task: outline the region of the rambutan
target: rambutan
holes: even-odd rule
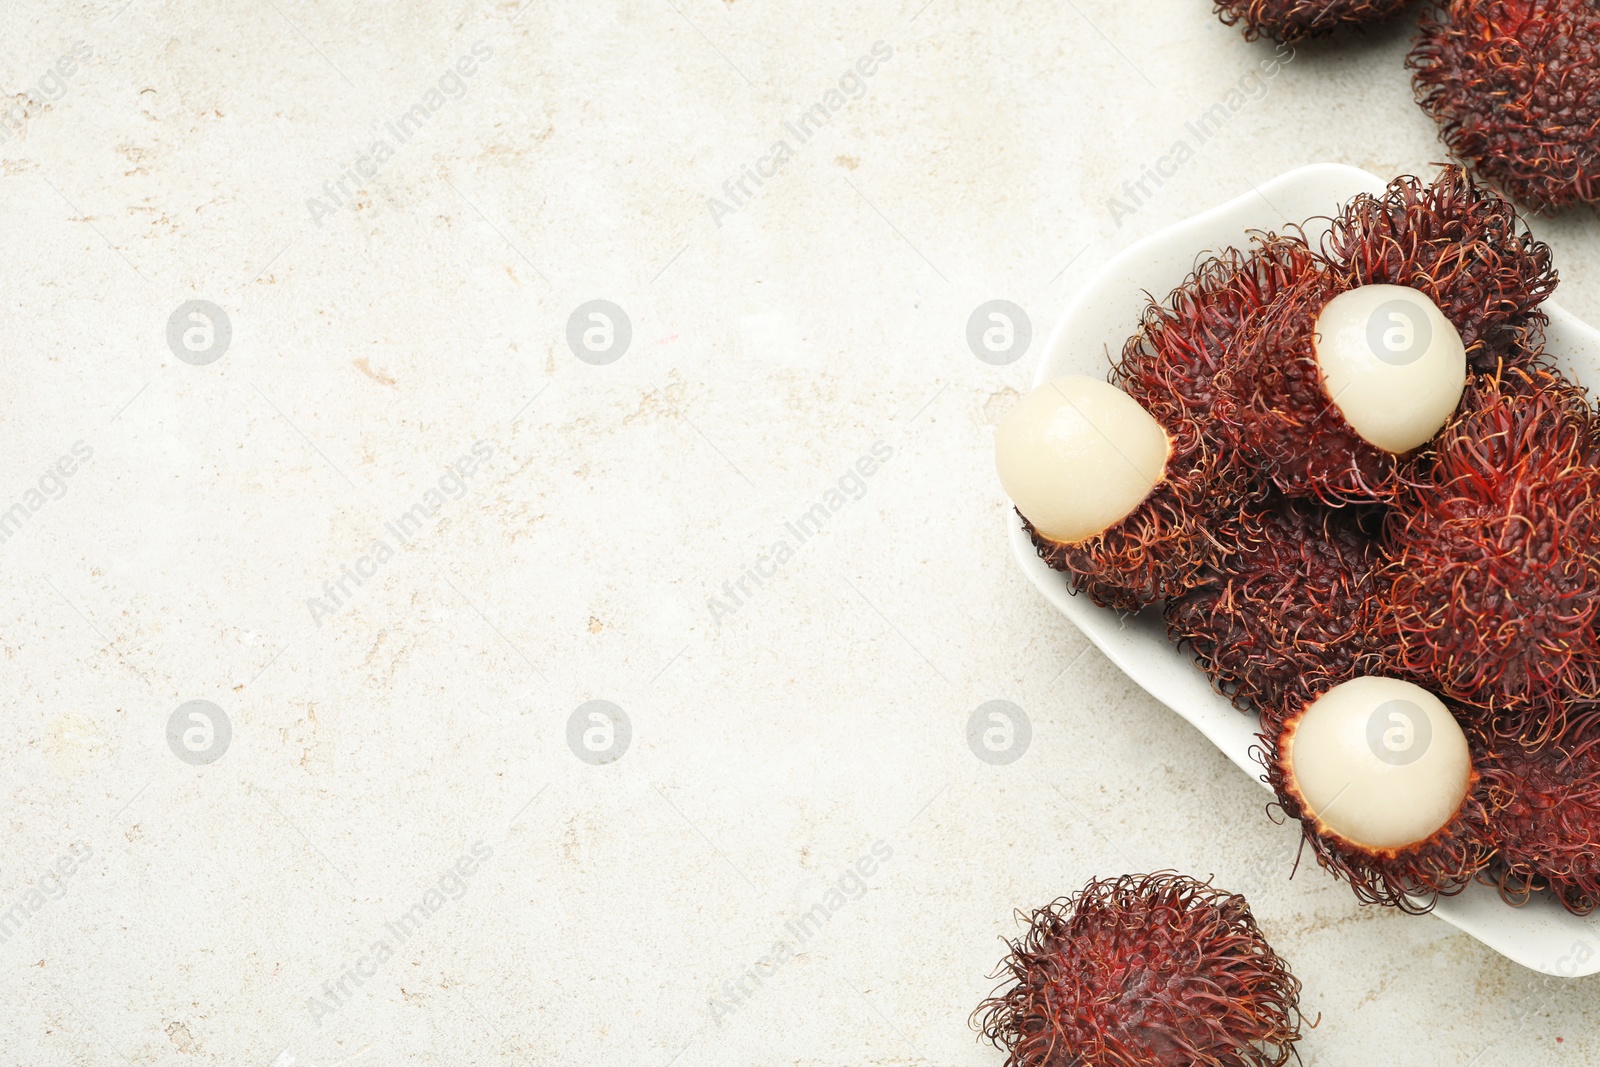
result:
[[[1168,601],[1165,614],[1170,638],[1186,645],[1215,687],[1241,709],[1259,711],[1269,732],[1290,706],[1299,707],[1313,695],[1365,671],[1377,653],[1380,634],[1376,627],[1380,553],[1356,508],[1329,510],[1307,502],[1275,498],[1248,501],[1241,507],[1230,539],[1238,549],[1221,559],[1198,587]]]
[[[1454,325],[1463,342],[1470,367],[1489,371],[1509,352],[1537,347],[1546,318],[1539,306],[1558,285],[1549,247],[1532,236],[1509,202],[1473,182],[1462,167],[1450,165],[1431,183],[1409,175],[1393,180],[1382,195],[1359,195],[1334,219],[1320,246],[1341,288],[1378,284],[1406,286],[1424,293]]]
[[[1588,914],[1600,906],[1600,742],[1591,739],[1572,746],[1552,744],[1535,751],[1512,743],[1492,758],[1487,776],[1494,780],[1496,799],[1492,829],[1498,852],[1487,874],[1510,903],[1522,903],[1534,892],[1548,890],[1569,912]]]
[[[1300,983],[1266,940],[1244,898],[1172,871],[1091,881],[1079,892],[1032,912],[1024,937],[1008,943],[1010,951],[996,975],[1010,984],[976,1009],[973,1026],[1007,1055],[1006,1067],[1283,1067],[1301,1034]]]
[[[1212,512],[1232,501],[1238,474],[1205,442],[1195,421],[1184,419],[1165,426],[1116,386],[1088,377],[1065,377],[1048,382],[1028,394],[1003,421],[996,434],[996,464],[1003,487],[1016,506],[1041,558],[1066,574],[1073,592],[1086,591],[1095,604],[1132,612],[1190,588],[1221,548],[1209,527]]]
[[[1241,456],[1287,496],[1316,498],[1330,505],[1389,500],[1398,489],[1403,460],[1432,437],[1457,407],[1466,376],[1464,347],[1457,331],[1430,297],[1413,288],[1382,284],[1346,288],[1330,270],[1312,273],[1291,285],[1253,321],[1241,343],[1234,391],[1240,396],[1238,437]]]
[[[1567,704],[1600,697],[1600,429],[1584,391],[1544,363],[1536,362],[1475,379],[1457,416],[1435,441],[1426,476],[1393,514],[1388,535],[1387,600],[1379,622],[1392,633],[1395,668],[1467,706],[1504,735],[1533,745],[1560,732]]]
[[[1341,28],[1368,25],[1388,20],[1408,6],[1412,0],[1216,0],[1216,11],[1227,26],[1242,25],[1245,38],[1252,41],[1264,36],[1283,42],[1291,42],[1330,34]]]
[[[1299,234],[1253,234],[1250,251],[1230,248],[1206,259],[1163,301],[1151,300],[1113,368],[1109,380],[1133,397],[1166,427],[1193,420],[1218,452],[1233,447],[1238,398],[1232,393],[1240,339],[1256,316],[1291,284],[1317,271],[1319,259]]]
[[[1259,755],[1281,811],[1297,820],[1320,865],[1351,886],[1359,900],[1417,913],[1430,911],[1438,896],[1456,894],[1487,865],[1492,853],[1488,823],[1492,795],[1488,780],[1475,769],[1475,753],[1450,710],[1427,690],[1399,679],[1360,676],[1332,687],[1291,711],[1275,731],[1262,733]]]
[[[1579,203],[1600,203],[1600,19],[1600,7],[1592,0],[1446,0],[1420,24],[1421,34],[1409,56],[1418,102],[1440,125],[1442,138],[1455,156],[1466,161],[1521,202],[1541,211],[1553,211]]]

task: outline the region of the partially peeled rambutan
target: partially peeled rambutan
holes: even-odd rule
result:
[[[1292,711],[1275,731],[1262,733],[1259,755],[1281,811],[1297,820],[1320,865],[1350,885],[1359,900],[1417,913],[1430,911],[1438,896],[1456,894],[1486,866],[1493,851],[1489,831],[1490,785],[1474,766],[1480,760],[1448,707],[1425,689],[1398,679],[1362,675],[1329,689]]]
[[[1571,747],[1555,743],[1534,751],[1512,743],[1494,757],[1488,775],[1494,780],[1497,799],[1492,825],[1498,852],[1488,873],[1509,903],[1522,903],[1535,891],[1548,890],[1568,911],[1587,915],[1600,906],[1600,742],[1590,739]]]
[[[1241,456],[1287,496],[1314,498],[1331,505],[1389,500],[1397,493],[1404,459],[1431,439],[1457,407],[1466,377],[1464,346],[1452,324],[1426,294],[1408,287],[1380,284],[1347,288],[1333,272],[1321,269],[1295,282],[1257,317],[1241,343],[1235,390],[1240,397],[1238,439]]]
[[[1245,38],[1252,41],[1264,36],[1283,42],[1291,42],[1330,34],[1341,28],[1368,25],[1388,20],[1408,6],[1412,0],[1216,0],[1216,10],[1224,23],[1230,26],[1242,24]]]
[[[1028,394],[1002,422],[996,433],[996,463],[1002,486],[1017,508],[1041,558],[1066,574],[1073,592],[1086,592],[1097,605],[1130,612],[1188,589],[1222,548],[1210,528],[1210,515],[1233,500],[1237,476],[1221,455],[1209,448],[1195,422],[1184,419],[1166,427],[1116,386],[1092,378],[1072,376],[1051,380]]]
[[[1238,550],[1222,558],[1197,588],[1168,601],[1165,613],[1170,638],[1187,646],[1215,687],[1241,709],[1258,711],[1268,732],[1281,722],[1287,708],[1298,707],[1315,694],[1362,673],[1378,653],[1380,635],[1377,628],[1379,551],[1356,508],[1329,510],[1310,503],[1273,498],[1247,501],[1240,509],[1231,538]]]
[[[1320,245],[1332,273],[1343,289],[1379,283],[1414,288],[1431,299],[1460,334],[1470,367],[1491,371],[1506,354],[1537,347],[1546,318],[1539,306],[1559,284],[1548,245],[1534,238],[1509,202],[1473,182],[1462,167],[1450,165],[1431,183],[1410,175],[1394,179],[1382,194],[1356,196],[1332,222]]]
[[[1426,478],[1408,492],[1405,506],[1396,509],[1390,525],[1387,600],[1381,624],[1393,634],[1394,667],[1469,708],[1501,735],[1535,746],[1561,731],[1568,704],[1600,697],[1600,429],[1584,391],[1544,363],[1534,362],[1474,380],[1457,418],[1436,439]]]
[[[976,1009],[972,1024],[996,1046],[1007,1052],[1006,1067],[1282,1067],[1292,1056],[1301,1031],[1300,983],[1262,935],[1245,898],[1171,871],[1091,881],[1079,892],[1032,912],[1025,935],[1012,943],[997,975],[1011,984]]]
[[[1600,11],[1594,0],[1446,0],[1420,24],[1421,33],[1409,57],[1419,104],[1440,124],[1442,137],[1454,155],[1469,163],[1520,201],[1540,211],[1554,211],[1579,203],[1600,203]]]

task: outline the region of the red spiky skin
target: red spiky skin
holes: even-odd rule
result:
[[[1176,442],[1163,480],[1134,511],[1102,534],[1070,545],[1043,537],[1023,515],[1021,519],[1040,557],[1051,567],[1064,573],[1072,593],[1086,593],[1096,605],[1129,613],[1187,590],[1198,581],[1206,565],[1224,549],[1211,530],[1210,517],[1220,498],[1227,499],[1227,475],[1216,456],[1206,452],[1191,426]]]
[[[1313,347],[1318,315],[1343,288],[1330,273],[1319,271],[1290,286],[1256,319],[1242,342],[1238,373],[1247,382],[1235,388],[1244,399],[1240,407],[1239,446],[1243,458],[1288,497],[1312,497],[1328,505],[1391,500],[1399,486],[1400,458],[1365,441],[1330,401]]]
[[[1473,182],[1462,167],[1450,166],[1429,183],[1410,175],[1394,179],[1382,195],[1359,195],[1335,218],[1320,247],[1342,289],[1373,283],[1409,286],[1428,295],[1458,330],[1466,347],[1469,366],[1489,371],[1509,352],[1537,348],[1547,318],[1538,307],[1558,285],[1549,247],[1531,235],[1512,204]]]
[[[1233,426],[1237,404],[1230,391],[1240,335],[1271,298],[1314,267],[1314,254],[1299,237],[1259,237],[1251,253],[1230,250],[1203,263],[1162,303],[1151,301],[1108,379],[1140,403],[1166,429],[1173,445],[1165,479],[1134,512],[1100,536],[1072,545],[1048,540],[1023,519],[1041,559],[1066,574],[1073,592],[1086,592],[1097,605],[1130,612],[1183,593],[1200,580],[1206,566],[1229,547],[1218,535],[1216,518],[1231,514],[1243,498],[1255,491],[1249,472],[1238,463]]]
[[[1304,841],[1310,845],[1320,866],[1351,886],[1360,902],[1393,907],[1415,915],[1432,910],[1439,896],[1455,895],[1487,866],[1492,854],[1489,810],[1494,798],[1491,780],[1474,769],[1467,794],[1453,819],[1424,841],[1402,849],[1373,849],[1347,841],[1311,815],[1288,770],[1286,751],[1310,701],[1295,707],[1276,731],[1262,733],[1256,754],[1268,772],[1262,777],[1273,790],[1280,810],[1301,823]],[[1482,752],[1474,745],[1473,762],[1475,768],[1482,763]]]
[[[1491,827],[1499,850],[1488,873],[1509,903],[1521,904],[1535,891],[1548,890],[1568,911],[1587,915],[1600,906],[1600,748],[1591,740],[1572,747],[1550,745],[1536,751],[1512,744],[1492,759],[1488,775],[1495,779],[1498,802]]]
[[[1365,672],[1384,655],[1377,626],[1379,551],[1371,535],[1362,529],[1354,509],[1329,510],[1304,502],[1272,498],[1265,502],[1249,501],[1241,508],[1233,537],[1239,549],[1221,560],[1201,585],[1166,604],[1168,637],[1187,646],[1216,689],[1242,710],[1257,710],[1268,733],[1282,722],[1286,708],[1300,706],[1312,695]]]
[[[1089,882],[1081,892],[1033,912],[1025,936],[1013,942],[998,974],[1013,983],[974,1012],[973,1025],[1007,1055],[1006,1067],[1281,1067],[1289,1060],[1300,1037],[1299,982],[1264,938],[1244,898],[1170,871]]]
[[[1108,380],[1132,396],[1165,426],[1192,421],[1214,451],[1225,453],[1236,447],[1237,398],[1234,371],[1238,361],[1240,339],[1262,310],[1290,285],[1318,270],[1319,258],[1299,234],[1255,234],[1248,252],[1231,248],[1202,262],[1163,302],[1150,301],[1134,334],[1129,338]]]
[[[1453,153],[1536,211],[1555,211],[1580,203],[1600,203],[1600,7],[1591,0],[1449,0],[1422,21],[1420,35],[1408,59],[1419,104],[1440,124],[1441,136]]]
[[[1596,630],[1600,609],[1600,432],[1584,392],[1546,364],[1508,368],[1470,383],[1460,414],[1436,437],[1426,476],[1390,516],[1387,598],[1380,624],[1392,632],[1396,667],[1419,683],[1467,706],[1505,736],[1536,745],[1561,730],[1567,704],[1600,697],[1600,648]]]
[[[1341,28],[1369,25],[1390,19],[1409,5],[1412,0],[1216,0],[1216,11],[1224,23],[1230,26],[1242,24],[1245,38],[1252,41],[1264,36],[1283,42],[1291,42],[1330,34]]]

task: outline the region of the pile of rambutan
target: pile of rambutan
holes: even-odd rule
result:
[[[1363,900],[1420,912],[1477,879],[1497,884],[1508,902],[1545,890],[1575,912],[1600,907],[1600,418],[1590,397],[1544,352],[1542,303],[1558,283],[1548,248],[1532,236],[1510,204],[1454,166],[1428,181],[1405,176],[1320,222],[1317,242],[1292,229],[1206,258],[1168,298],[1150,303],[1111,371],[1109,383],[1060,378],[1031,394],[996,434],[1001,479],[1043,557],[1097,603],[1123,611],[1160,607],[1171,639],[1187,650],[1219,692],[1260,723],[1259,758],[1281,814],[1299,821],[1310,853]]]

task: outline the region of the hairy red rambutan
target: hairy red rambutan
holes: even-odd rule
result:
[[[1485,773],[1494,783],[1496,798],[1492,819],[1492,831],[1498,852],[1487,873],[1508,903],[1523,903],[1532,893],[1547,889],[1568,911],[1587,915],[1600,905],[1600,741],[1592,739],[1574,745],[1552,744],[1535,751],[1513,743],[1496,750]]]
[[[1540,211],[1553,211],[1579,203],[1600,203],[1600,7],[1591,0],[1443,0],[1439,8],[1421,21],[1421,34],[1408,58],[1419,104],[1435,119],[1450,150],[1522,202]]]
[[[1225,549],[1211,527],[1217,510],[1232,507],[1249,486],[1248,474],[1206,439],[1199,419],[1178,414],[1176,402],[1164,404],[1159,418],[1113,385],[1091,379],[1062,378],[1030,392],[1001,425],[996,438],[997,468],[1041,559],[1065,574],[1072,592],[1086,592],[1097,605],[1131,612],[1190,588],[1199,578],[1203,567]],[[1136,469],[1140,478],[1129,483],[1140,495],[1102,496],[1107,480]],[[1147,437],[1153,431],[1164,441],[1164,459],[1156,460]],[[1112,498],[1126,502],[1124,510],[1085,512]]]
[[[1166,426],[1192,419],[1219,452],[1234,445],[1230,429],[1236,417],[1230,372],[1237,364],[1239,340],[1252,320],[1290,284],[1318,270],[1318,258],[1300,234],[1254,234],[1249,251],[1230,248],[1206,259],[1162,302],[1151,299],[1108,379],[1135,399]]]
[[[1489,371],[1510,352],[1537,348],[1547,316],[1537,307],[1558,285],[1549,247],[1532,236],[1510,203],[1472,181],[1462,167],[1449,166],[1430,183],[1410,175],[1394,179],[1382,195],[1358,195],[1333,221],[1321,244],[1334,276],[1344,288],[1373,284],[1405,285],[1427,295],[1459,331],[1471,367]]]
[[[1011,985],[982,1004],[973,1015],[974,1028],[1007,1054],[1006,1067],[1283,1067],[1300,1037],[1299,982],[1262,934],[1244,898],[1171,871],[1091,881],[1079,892],[1032,912],[1024,937],[1008,943],[1010,952],[994,977],[1005,977]]]
[[[1074,592],[1086,592],[1099,605],[1129,612],[1182,593],[1198,582],[1205,567],[1229,547],[1219,537],[1218,517],[1232,514],[1241,500],[1255,491],[1250,473],[1237,462],[1232,429],[1236,403],[1229,391],[1239,335],[1266,303],[1295,279],[1314,269],[1315,253],[1297,236],[1258,235],[1251,251],[1228,250],[1203,262],[1164,302],[1151,301],[1109,379],[1142,406],[1165,430],[1171,443],[1164,479],[1130,515],[1096,537],[1069,543],[1047,537],[1018,509],[1042,559],[1065,573]]]
[[[1238,549],[1221,559],[1198,587],[1168,601],[1165,614],[1170,638],[1186,644],[1215,687],[1242,710],[1256,710],[1267,724],[1280,724],[1286,707],[1299,706],[1316,693],[1371,669],[1382,636],[1374,625],[1378,604],[1379,549],[1354,508],[1329,510],[1304,501],[1272,499],[1247,501],[1240,509],[1230,540]]]
[[[1340,684],[1292,707],[1278,728],[1261,733],[1257,753],[1282,813],[1297,820],[1320,866],[1350,885],[1359,900],[1419,914],[1431,910],[1439,896],[1455,895],[1485,867],[1492,854],[1488,812],[1494,799],[1489,779],[1474,768],[1483,758],[1456,723],[1447,707],[1419,687],[1392,679],[1362,676]],[[1330,702],[1340,696],[1352,697],[1337,710],[1333,727],[1328,726]],[[1308,800],[1308,787],[1323,794],[1320,800]],[[1314,775],[1309,765],[1314,758],[1322,764]]]
[[[1264,36],[1280,41],[1289,42],[1326,35],[1344,27],[1353,27],[1377,23],[1392,18],[1409,5],[1412,0],[1215,0],[1216,11],[1226,25],[1233,26],[1242,23],[1245,38],[1252,41]]]
[[[1561,731],[1566,705],[1600,696],[1600,429],[1584,391],[1545,363],[1536,362],[1477,378],[1470,386],[1460,413],[1435,440],[1425,476],[1391,515],[1385,604],[1379,623],[1392,634],[1394,667],[1466,706],[1504,735],[1533,745]]]

